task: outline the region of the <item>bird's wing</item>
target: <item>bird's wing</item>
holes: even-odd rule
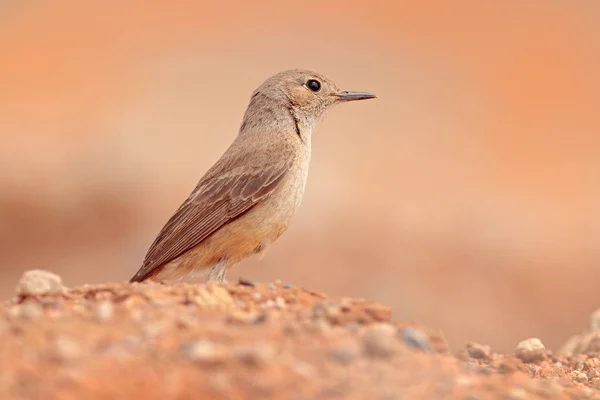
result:
[[[165,225],[149,249],[142,266],[130,282],[143,281],[157,268],[171,261],[196,246],[226,223],[240,216],[274,192],[280,184],[290,167],[289,163],[283,162],[266,168],[238,167],[218,176],[213,176],[205,181],[201,180],[190,196],[179,208]]]

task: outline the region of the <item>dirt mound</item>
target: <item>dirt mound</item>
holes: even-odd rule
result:
[[[521,342],[512,355],[494,354],[488,346],[472,343],[456,355],[450,354],[441,333],[415,325],[391,321],[390,307],[359,299],[335,299],[281,282],[260,285],[245,281],[235,284],[179,285],[141,284],[105,284],[68,289],[63,288],[59,277],[42,271],[30,271],[24,275],[13,298],[0,307],[0,398],[13,399],[83,398],[88,399],[197,399],[222,398],[349,399],[438,398],[475,399],[600,398],[600,361],[594,346],[577,345],[575,337],[564,355],[553,356],[535,337]]]

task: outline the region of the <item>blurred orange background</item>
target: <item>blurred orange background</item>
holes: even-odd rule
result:
[[[589,314],[600,305],[600,3],[540,1],[361,1],[297,2],[74,2],[1,2],[0,7],[0,208],[1,298],[9,298],[22,271],[41,267],[61,274],[67,285],[127,280],[134,274],[156,233],[235,136],[252,90],[271,74],[287,68],[311,68],[326,75],[344,89],[372,91],[379,99],[337,107],[318,127],[313,137],[313,160],[303,207],[289,231],[260,258],[248,259],[229,274],[232,281],[240,275],[256,281],[281,280],[338,296],[359,296],[393,305],[395,319],[410,320],[442,330],[454,349],[470,341],[489,343],[495,350],[510,351],[520,339],[535,335],[555,350],[571,334],[585,329]]]

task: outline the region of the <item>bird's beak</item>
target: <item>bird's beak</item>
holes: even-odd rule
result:
[[[342,91],[335,94],[339,101],[349,101],[369,99],[375,98],[377,97],[373,94],[368,92],[348,91]]]

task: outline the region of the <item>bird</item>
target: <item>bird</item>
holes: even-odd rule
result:
[[[311,137],[316,124],[331,107],[339,103],[377,98],[371,92],[341,91],[332,81],[321,74],[309,70],[293,69],[277,73],[267,79],[253,91],[236,138],[223,154],[198,182],[195,188],[162,228],[148,250],[141,267],[129,282],[153,281],[162,283],[224,281],[229,269],[246,257],[260,253],[286,230],[299,207],[305,190],[311,155]]]

